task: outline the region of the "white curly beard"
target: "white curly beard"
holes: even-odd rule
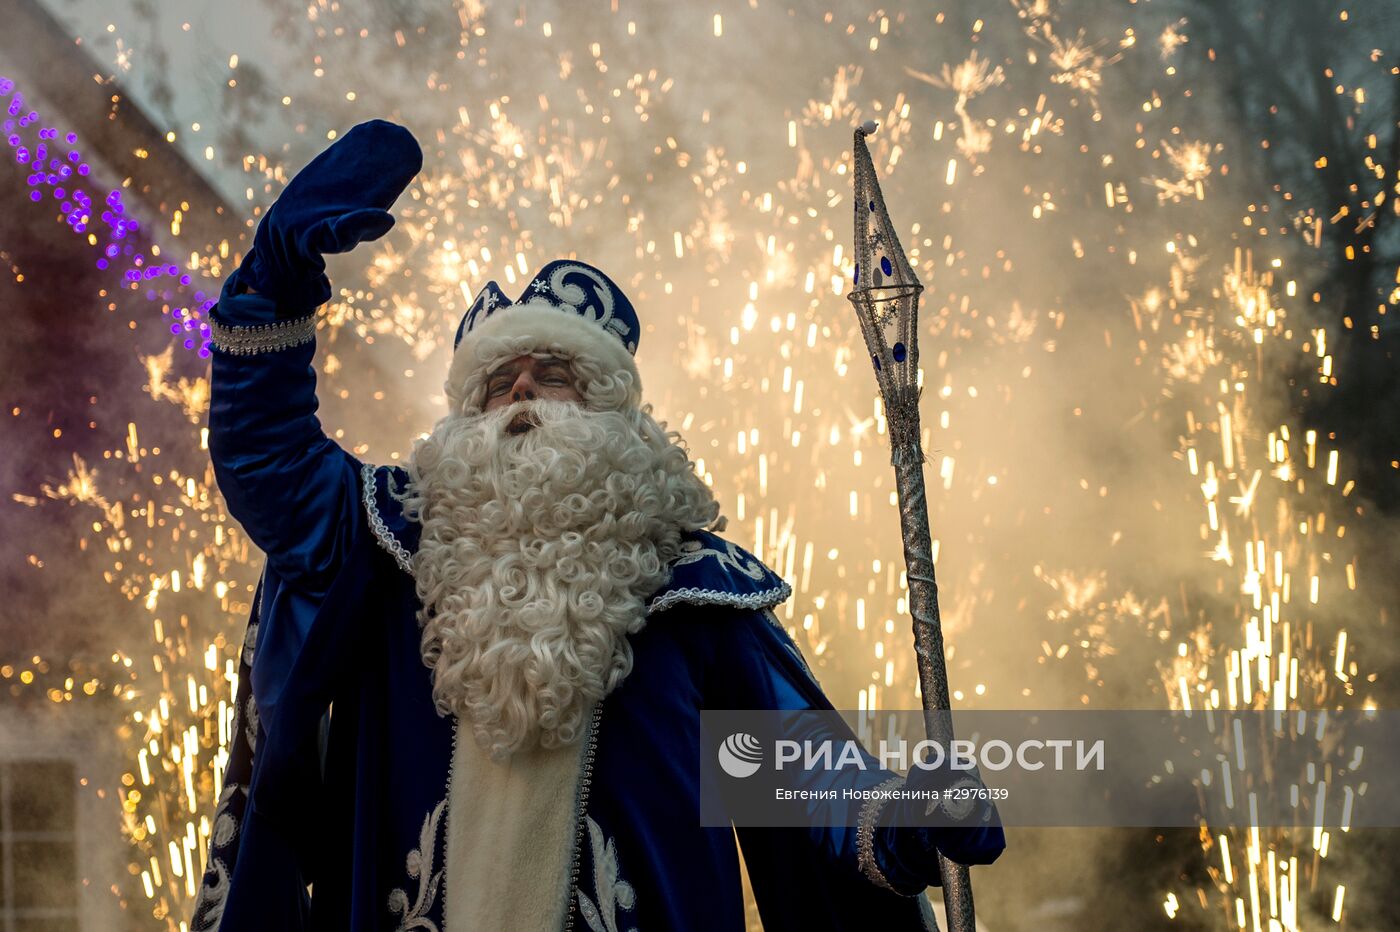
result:
[[[448,416],[414,449],[408,510],[422,521],[421,543],[414,559],[424,662],[432,669],[433,694],[438,710],[469,723],[480,746],[497,760],[524,746],[558,747],[578,741],[588,709],[624,681],[633,663],[628,637],[645,626],[645,599],[666,583],[684,531],[710,525],[719,511],[707,487],[698,479],[684,449],[643,410],[591,411],[573,403],[537,401],[514,405],[489,413]],[[514,436],[506,428],[525,410],[536,427]]]

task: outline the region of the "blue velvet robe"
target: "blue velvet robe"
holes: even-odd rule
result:
[[[422,662],[411,564],[418,529],[401,511],[406,476],[400,468],[365,466],[324,435],[317,419],[310,321],[280,322],[272,301],[225,291],[215,317],[225,327],[267,327],[259,354],[214,353],[209,445],[219,485],[231,512],[267,556],[243,655],[233,753],[215,817],[209,860],[191,930],[439,930],[442,926],[446,807],[455,723],[434,711],[429,671]],[[747,552],[709,533],[689,537],[667,585],[651,599],[648,625],[632,638],[634,671],[602,702],[591,721],[579,785],[560,789],[575,794],[575,838],[567,930],[743,930],[744,916],[735,831],[699,826],[699,710],[831,708],[797,649],[770,611],[791,593],[787,585]],[[803,829],[746,828],[736,831],[765,929],[923,929],[935,927],[923,890],[937,879],[935,844],[960,861],[989,862],[1004,846],[999,828],[960,833],[923,829],[876,831],[873,856],[891,889],[878,886],[858,868],[855,820]],[[850,785],[875,786],[892,776],[875,769],[839,778]]]

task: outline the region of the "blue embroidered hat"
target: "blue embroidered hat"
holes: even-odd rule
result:
[[[473,303],[459,323],[454,340],[454,351],[459,347],[464,336],[478,320],[482,320],[497,308],[507,306],[512,303],[494,280],[487,283],[477,295]]]
[[[447,392],[455,413],[481,404],[478,392],[490,367],[523,352],[550,352],[566,358],[584,357],[609,370],[630,372],[638,395],[641,381],[633,358],[640,336],[640,325],[633,305],[619,287],[603,272],[577,260],[554,260],[545,265],[526,286],[517,301],[511,302],[494,280],[485,284],[458,326]]]

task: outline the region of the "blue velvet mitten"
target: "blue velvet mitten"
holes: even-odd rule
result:
[[[379,119],[357,125],[314,159],[295,176],[259,224],[252,246],[237,273],[240,285],[268,296],[277,304],[280,314],[307,314],[330,299],[331,287],[325,272],[324,255],[349,251],[362,241],[376,239],[393,227],[394,219],[388,209],[422,167],[422,152],[408,129]]]

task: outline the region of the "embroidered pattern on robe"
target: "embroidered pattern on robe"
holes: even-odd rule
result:
[[[210,854],[204,879],[192,913],[191,932],[217,932],[221,924],[230,885],[230,872],[224,856],[236,840],[240,827],[240,822],[233,806],[236,797],[242,798],[247,789],[238,783],[225,783],[219,798],[210,843]]]
[[[400,918],[395,932],[439,932],[439,927],[429,916],[438,896],[443,876],[443,870],[434,871],[439,831],[447,804],[445,798],[426,816],[420,832],[419,847],[412,849],[406,857],[406,869],[409,879],[417,882],[417,894],[411,905],[405,888],[396,888],[388,895],[389,911]]]
[[[586,818],[593,860],[593,898],[589,897],[580,887],[575,890],[580,913],[591,932],[622,932],[617,915],[618,908],[628,913],[637,907],[635,889],[622,878],[614,840],[605,837],[598,823],[590,817]],[[636,928],[628,926],[627,932],[637,932]]]

